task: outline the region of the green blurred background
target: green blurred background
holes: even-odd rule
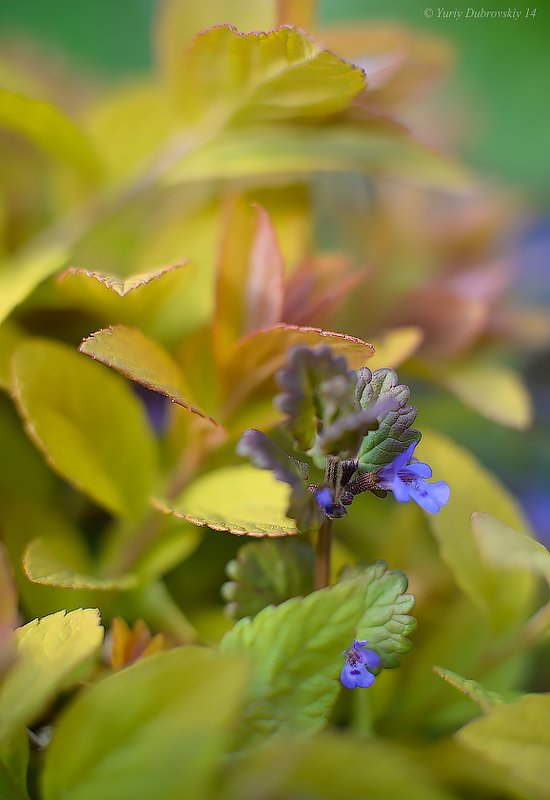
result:
[[[548,145],[550,126],[550,105],[548,101],[548,77],[550,73],[550,6],[546,1],[537,5],[537,0],[519,0],[509,3],[502,0],[447,2],[432,0],[321,0],[318,7],[321,23],[359,19],[380,19],[405,24],[443,37],[453,43],[457,52],[457,69],[441,91],[461,99],[463,111],[468,113],[468,126],[459,145],[463,158],[487,176],[529,191],[539,204],[550,205],[550,155]],[[157,0],[3,0],[0,4],[0,25],[4,36],[11,31],[30,35],[76,64],[115,79],[147,70],[152,62],[150,32]],[[492,19],[466,18],[467,9],[519,10],[520,19]],[[437,14],[441,9],[447,12],[462,11],[462,18],[443,18]]]

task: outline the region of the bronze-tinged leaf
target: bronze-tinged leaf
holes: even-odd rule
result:
[[[363,366],[374,353],[372,345],[360,339],[345,334],[308,327],[281,324],[262,330],[243,339],[234,346],[225,371],[225,381],[229,395],[226,413],[232,410],[257,386],[274,375],[275,371],[283,364],[288,350],[296,346],[305,346],[328,345],[336,355],[345,356],[351,368],[355,369]]]
[[[173,402],[213,424],[218,424],[215,420],[185,399],[185,395],[188,391],[185,385],[184,377],[178,365],[163,347],[137,329],[119,325],[98,331],[83,341],[79,348],[81,352],[110,367],[126,377],[150,389],[166,396]]]
[[[256,330],[279,323],[282,318],[285,266],[274,229],[268,212],[259,205],[252,207],[243,200],[237,198],[232,202],[228,211],[225,229],[218,265],[215,322],[214,332],[217,356],[223,362],[231,348],[241,337]]]
[[[75,267],[71,267],[59,276],[58,280],[63,281],[78,282],[84,284],[87,278],[92,279],[102,284],[114,292],[122,298],[139,288],[147,285],[168,273],[182,268],[188,265],[186,261],[181,263],[169,265],[158,268],[145,273],[132,275],[126,278],[107,273],[92,271],[83,268]]]

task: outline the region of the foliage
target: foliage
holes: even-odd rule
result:
[[[75,75],[65,88],[50,81],[40,58],[18,60],[0,93],[0,163],[6,175],[0,212],[0,537],[0,796],[9,800],[169,798],[341,798],[351,793],[382,798],[544,797],[547,784],[546,687],[530,681],[550,625],[547,586],[550,560],[511,493],[428,413],[450,393],[494,423],[524,431],[532,417],[529,394],[508,356],[548,335],[527,315],[511,314],[502,301],[507,279],[486,257],[507,221],[452,158],[435,151],[403,126],[399,108],[424,90],[425,77],[446,61],[432,41],[374,27],[357,46],[356,32],[318,31],[310,1],[188,3],[168,0],[160,4],[155,30],[156,72],[113,90]],[[354,692],[342,689],[339,674],[368,669]],[[44,88],[41,100],[24,86]]]

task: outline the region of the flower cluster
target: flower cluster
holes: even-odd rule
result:
[[[355,640],[349,649],[342,653],[346,656],[346,660],[341,672],[340,679],[342,684],[348,689],[361,688],[367,688],[372,685],[375,679],[373,671],[379,668],[380,664],[380,658],[374,650],[366,649],[367,641]]]

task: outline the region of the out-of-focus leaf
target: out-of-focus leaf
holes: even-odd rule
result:
[[[76,668],[97,651],[103,639],[103,630],[100,625],[99,614],[96,609],[80,609],[68,613],[61,611],[41,619],[36,619],[17,630],[18,648],[18,661],[0,687],[0,740],[6,740],[37,718],[72,676]]]
[[[277,26],[286,25],[291,25],[305,31],[312,31],[315,22],[316,0],[276,0],[277,16]]]
[[[213,424],[217,424],[212,418],[188,402],[184,396],[187,391],[183,374],[178,365],[163,347],[137,329],[119,325],[95,332],[81,343],[79,350],[147,388],[167,396],[170,400]]]
[[[14,323],[10,321],[6,321],[0,325],[0,388],[9,391],[11,379],[11,358],[17,346],[20,344],[24,337],[23,331]]]
[[[456,735],[459,742],[502,770],[510,782],[532,792],[529,797],[544,799],[548,797],[548,788],[550,784],[550,733],[548,722],[550,711],[550,695],[530,694],[522,697],[514,703],[497,705],[485,716],[471,722],[460,730]]]
[[[168,85],[175,89],[181,84],[183,65],[182,54],[199,32],[221,23],[231,24],[240,31],[269,31],[276,25],[275,7],[271,1],[251,4],[248,0],[213,0],[203,4],[181,2],[181,0],[162,0],[159,6],[155,29],[156,52],[162,76]]]
[[[373,344],[375,351],[373,358],[369,363],[369,368],[372,370],[383,368],[396,368],[414,354],[422,342],[423,334],[420,328],[412,326],[391,329],[378,340],[374,340]]]
[[[366,609],[358,625],[358,639],[368,640],[369,644],[380,656],[382,668],[393,668],[399,666],[401,654],[407,653],[411,648],[411,642],[406,638],[416,627],[416,620],[408,613],[414,605],[414,596],[406,593],[408,585],[407,577],[399,570],[387,570],[387,565],[381,560],[367,567],[364,574],[367,584]]]
[[[154,503],[162,512],[173,514],[197,525],[206,525],[215,530],[228,531],[237,535],[264,536],[287,536],[298,534],[295,522],[287,517],[285,512],[289,504],[290,488],[276,480],[270,473],[247,466],[238,466],[216,470],[201,477],[194,482],[174,501],[155,499]]]
[[[4,800],[28,800],[27,785],[27,772],[29,757],[29,741],[27,731],[23,729],[11,739],[0,745],[0,796]]]
[[[268,605],[276,605],[295,596],[303,596],[313,591],[314,559],[314,552],[311,544],[292,539],[281,541],[267,540],[249,543],[240,548],[236,559],[229,562],[226,568],[227,574],[231,580],[223,585],[222,594],[227,603],[227,610],[236,620],[246,616],[254,616]]]
[[[140,513],[146,505],[155,482],[157,468],[155,442],[146,420],[145,413],[138,400],[120,379],[64,345],[45,340],[31,340],[20,346],[14,355],[14,393],[29,434],[37,446],[44,452],[52,466],[67,479],[102,505],[118,514],[131,516]]]
[[[61,163],[69,165],[87,178],[97,178],[99,173],[99,163],[97,155],[84,134],[67,118],[57,109],[48,103],[0,88],[0,125],[23,135]]]
[[[237,453],[250,459],[254,465],[260,469],[269,470],[277,480],[287,484],[291,487],[289,505],[286,511],[287,516],[295,520],[298,530],[302,532],[318,528],[323,519],[320,508],[306,484],[309,470],[308,465],[291,458],[268,437],[259,430],[249,429],[242,434],[237,446]]]
[[[307,119],[326,116],[346,109],[354,98],[364,89],[365,83],[362,71],[322,48],[300,31],[288,26],[264,33],[241,33],[226,24],[199,33],[188,50],[182,56],[184,82],[181,88],[182,111],[187,121],[207,123],[209,127],[222,125],[227,122],[282,121],[290,119]]]
[[[490,621],[493,627],[500,630],[515,626],[518,622],[525,619],[531,607],[534,578],[523,570],[503,571],[489,565],[480,555],[471,528],[471,515],[475,510],[492,514],[519,531],[528,531],[528,526],[517,504],[496,479],[489,473],[466,451],[440,434],[424,431],[418,457],[430,465],[435,475],[447,480],[451,488],[451,501],[438,515],[430,515],[429,522],[438,542],[442,558],[453,574],[458,584]]]
[[[473,513],[472,522],[474,537],[482,556],[484,560],[496,567],[515,570],[520,569],[542,575],[550,584],[550,554],[545,546],[526,533],[515,530],[486,513]]]
[[[215,324],[214,332],[218,356],[223,361],[229,349],[244,335],[281,322],[283,305],[284,275],[285,267],[271,220],[266,210],[258,205],[255,209],[238,199],[231,204],[227,218],[226,229],[218,263]]]
[[[12,404],[7,397],[0,397],[0,448],[2,452],[11,454],[9,459],[0,460],[0,496],[2,500],[20,498],[28,500],[28,487],[33,486],[33,499],[38,502],[43,501],[52,496],[57,479],[25,434],[19,418]]]
[[[289,349],[298,346],[314,347],[322,344],[330,346],[334,354],[345,356],[351,368],[355,369],[363,366],[373,353],[373,346],[360,339],[344,334],[312,328],[289,325],[277,325],[244,338],[235,346],[229,358],[226,370],[225,382],[230,391],[228,403],[229,408],[233,407],[255,387],[273,375],[278,368],[283,364]]]
[[[73,267],[66,271],[60,278],[60,280],[71,280],[72,276],[84,276],[95,280],[102,284],[120,296],[124,297],[137,289],[146,286],[155,280],[160,278],[167,273],[180,269],[188,264],[182,263],[163,267],[144,273],[127,277],[126,278],[105,273],[90,271],[85,269]],[[89,281],[85,283],[89,286]]]
[[[61,608],[71,610],[94,605],[94,596],[90,591],[62,589],[31,583],[24,572],[22,564],[25,548],[32,539],[40,537],[57,537],[63,540],[63,560],[73,571],[86,570],[88,563],[85,554],[86,550],[82,534],[63,514],[59,508],[34,499],[32,502],[28,497],[2,501],[2,535],[8,551],[20,597],[21,605],[28,619],[53,613]]]
[[[62,536],[56,537],[36,538],[29,543],[24,553],[23,564],[25,573],[30,581],[47,586],[74,589],[86,589],[104,591],[123,591],[136,587],[138,582],[137,577],[129,574],[111,577],[104,577],[94,574],[94,566],[85,550],[79,555],[82,562],[80,569],[74,567],[74,560],[66,558],[67,544]]]
[[[15,628],[18,618],[18,597],[7,552],[2,542],[0,542],[0,629],[11,628]]]
[[[268,126],[253,125],[238,127],[227,130],[167,171],[165,179],[170,185],[201,180],[299,175],[312,172],[355,171],[398,180],[440,190],[463,191],[468,187],[468,180],[458,166],[416,141],[400,127],[386,120],[366,123],[353,121],[314,126],[281,124]]]
[[[118,800],[131,797],[135,800],[147,800],[156,794],[166,800],[179,800],[183,797],[198,800],[208,796],[215,769],[221,758],[222,747],[236,715],[242,692],[248,676],[246,666],[240,658],[199,648],[185,647],[154,655],[112,675],[80,695],[59,720],[46,757],[42,783],[44,800],[57,800],[69,796],[75,800]],[[72,746],[77,739],[80,747]]]
[[[379,426],[377,430],[370,431],[363,440],[358,455],[359,469],[364,472],[369,472],[391,463],[397,455],[401,454],[414,442],[420,440],[420,433],[411,427],[416,419],[417,409],[408,403],[410,391],[406,385],[398,385],[398,375],[391,369],[378,369],[372,372],[367,367],[358,372],[357,391],[357,399],[361,407],[366,410],[385,400],[392,401],[394,405],[379,416]]]
[[[459,397],[464,403],[483,415],[503,425],[522,430],[526,429],[532,422],[532,408],[530,396],[520,375],[515,371],[502,366],[475,359],[470,359],[459,363],[449,363],[432,368],[435,379]]]
[[[299,448],[305,452],[312,449],[319,434],[324,434],[327,428],[337,423],[344,417],[348,417],[357,411],[355,392],[357,380],[355,372],[349,368],[346,359],[342,356],[334,355],[329,347],[318,347],[314,349],[305,347],[296,347],[288,354],[285,364],[277,373],[277,380],[281,393],[275,398],[275,404],[286,417],[285,423]],[[332,454],[337,455],[337,450]]]
[[[378,800],[395,800],[406,797],[410,800],[451,800],[455,797],[442,788],[431,773],[417,759],[412,752],[385,739],[359,738],[348,732],[344,735],[333,730],[308,739],[300,738],[277,741],[243,755],[234,764],[227,776],[227,781],[222,800],[268,800],[271,796],[283,800],[293,800],[297,798],[314,798],[318,800],[340,800],[344,797],[363,796]]]
[[[442,678],[447,683],[468,697],[482,709],[485,713],[489,712],[491,708],[503,702],[503,698],[497,693],[486,689],[477,681],[467,679],[450,670],[434,666],[434,672]]]
[[[183,523],[178,519],[166,518],[167,523],[162,532],[146,549],[133,565],[133,571],[143,581],[149,581],[159,577],[172,569],[192,554],[202,540],[202,532],[192,525]]]
[[[403,652],[405,641],[401,634],[411,629],[411,619],[403,626],[403,611],[409,610],[412,603],[410,596],[402,596],[404,575],[385,571],[384,565],[375,564],[358,577],[310,594],[304,599],[294,598],[276,607],[265,608],[253,620],[243,619],[223,638],[221,649],[247,652],[256,664],[255,678],[249,689],[249,697],[236,743],[238,747],[264,739],[268,734],[313,733],[324,724],[338,693],[337,677],[343,665],[342,651],[366,633],[379,643],[383,660],[390,663],[397,652]]]
[[[0,323],[4,321],[16,306],[23,302],[32,291],[43,281],[59,269],[65,264],[69,254],[70,243],[66,241],[53,241],[48,243],[42,242],[28,248],[0,266]]]

